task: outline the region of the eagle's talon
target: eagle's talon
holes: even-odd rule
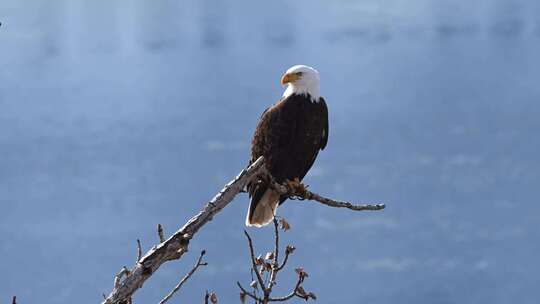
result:
[[[303,200],[307,198],[308,194],[307,188],[308,186],[303,184],[298,178],[293,179],[295,180],[288,180],[286,181],[286,185],[288,189],[291,194],[290,197],[291,197],[298,200]]]

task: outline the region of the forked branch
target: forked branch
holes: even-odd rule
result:
[[[258,175],[263,173],[264,162],[264,158],[259,158],[224,187],[213,199],[209,201],[199,213],[194,216],[181,228],[166,240],[162,240],[162,232],[159,232],[160,238],[160,243],[153,247],[140,258],[128,273],[122,270],[122,275],[117,277],[112,291],[102,303],[106,304],[127,303],[138,289],[142,287],[145,281],[165,262],[181,258],[188,248],[189,242],[194,235],[218,213],[232,201],[238,193],[242,191],[248,183]]]
[[[119,304],[130,303],[132,295],[143,286],[144,282],[165,262],[180,259],[188,249],[189,242],[199,230],[232,201],[238,193],[245,192],[246,185],[259,179],[271,180],[273,186],[280,194],[285,195],[293,199],[317,201],[328,206],[360,211],[369,210],[380,210],[385,208],[385,204],[364,204],[358,205],[347,202],[330,199],[307,190],[307,186],[305,186],[298,181],[289,182],[285,184],[277,184],[264,166],[264,158],[260,157],[231,181],[212,199],[208,202],[200,212],[188,220],[186,224],[167,239],[165,239],[162,227],[158,225],[158,232],[160,243],[154,246],[143,255],[138,242],[137,245],[137,261],[131,269],[124,267],[115,278],[113,289],[101,304]],[[271,271],[268,286],[260,285],[262,289],[271,288],[277,274],[284,266],[292,252],[285,251],[285,257],[281,265],[277,265],[278,255],[276,246],[275,256],[274,260],[265,265]],[[293,291],[300,294],[298,290]]]
[[[284,302],[296,297],[306,300],[312,299],[316,299],[315,294],[306,292],[302,286],[303,281],[309,275],[301,268],[296,268],[295,271],[298,277],[297,282],[292,290],[288,295],[281,297],[271,297],[273,285],[276,285],[277,275],[283,268],[288,260],[288,256],[293,253],[295,247],[288,245],[285,250],[285,257],[280,266],[279,259],[279,225],[277,219],[274,218],[273,222],[274,226],[274,251],[267,253],[266,258],[256,258],[253,248],[253,243],[249,234],[245,232],[247,238],[252,264],[251,271],[256,273],[258,284],[252,282],[251,286],[255,289],[253,292],[246,290],[238,281],[237,284],[240,289],[240,299],[243,304],[247,297],[251,298],[255,304],[266,304],[270,302]],[[285,230],[291,228],[284,219],[279,219],[282,224],[282,229]],[[271,273],[267,277],[267,283],[262,278],[264,272]],[[256,291],[260,287],[262,295],[260,297]]]

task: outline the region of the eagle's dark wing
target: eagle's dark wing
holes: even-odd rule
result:
[[[265,165],[276,181],[282,183],[288,180],[303,179],[313,164],[320,150],[325,148],[328,138],[328,112],[325,101],[321,97],[317,102],[312,102],[310,96],[292,94],[269,108],[263,113],[257,126],[253,137],[250,163],[262,156],[265,156]],[[268,181],[258,179],[247,186],[251,199],[246,224],[260,226],[267,224],[273,217],[277,205],[283,203],[287,198],[269,188]]]
[[[328,142],[329,128],[328,110],[327,107],[325,100],[321,97],[320,98],[320,102],[321,104],[320,109],[323,129],[321,137],[321,141],[320,150],[324,150]]]
[[[251,162],[255,161],[259,156],[264,156],[267,168],[279,183],[297,178],[302,179],[307,173],[313,164],[319,151],[326,146],[328,137],[328,112],[326,104],[322,98],[317,103],[311,102],[309,96],[299,95],[291,95],[275,104],[264,112],[258,124],[252,141]],[[249,185],[248,189],[253,202],[266,192],[267,185],[259,183],[259,186]],[[280,198],[281,203],[287,198]]]
[[[286,172],[280,169],[292,163],[287,156],[294,141],[296,126],[297,122],[295,118],[298,113],[298,108],[295,104],[288,102],[289,98],[284,98],[264,111],[257,125],[252,141],[250,163],[252,163],[261,156],[265,156],[265,165],[277,181],[282,182],[286,180]],[[254,212],[261,199],[269,188],[267,181],[262,180],[258,180],[246,185],[251,199],[248,215],[247,223],[251,222]],[[277,196],[278,200],[281,202],[285,200]]]
[[[293,145],[291,155],[294,160],[295,166],[289,168],[287,174],[287,179],[293,179],[298,177],[301,180],[305,176],[312,166],[320,150],[324,149],[327,143],[328,137],[328,111],[324,99],[320,98],[319,102],[312,102],[307,99],[303,102],[299,102],[302,106],[298,120],[299,123],[296,129],[296,139]]]
[[[283,168],[291,162],[289,157],[297,134],[296,127],[298,122],[297,118],[300,107],[289,98],[285,98],[269,108],[263,113],[257,126],[252,140],[251,161],[255,161],[259,156],[264,156],[266,165],[269,170],[280,183],[287,178],[287,174],[278,168]]]

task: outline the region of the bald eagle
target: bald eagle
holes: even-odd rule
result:
[[[329,128],[327,107],[325,101],[320,95],[320,80],[318,71],[313,68],[303,65],[296,65],[287,70],[281,79],[281,85],[289,85],[280,100],[265,110],[261,116],[254,133],[252,141],[250,164],[261,156],[265,156],[265,165],[276,181],[280,183],[296,179],[302,180],[312,166],[320,150],[324,149],[327,145]],[[248,185],[250,204],[246,220],[246,226],[262,227],[272,221],[278,206],[288,198],[271,189],[266,180],[257,180]]]

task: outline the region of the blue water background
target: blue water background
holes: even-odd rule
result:
[[[301,264],[310,275],[304,287],[318,295],[318,303],[509,303],[534,304],[540,297],[540,204],[540,1],[528,0],[431,1],[427,0],[301,1],[160,1],[4,0],[0,1],[0,165],[0,303],[17,294],[20,303],[96,303],[112,289],[113,275],[124,265],[134,264],[137,238],[141,239],[145,251],[156,242],[155,224],[162,223],[169,234],[176,230],[244,166],[248,159],[250,138],[260,113],[281,96],[280,77],[290,65],[304,63],[320,69],[323,93],[330,110],[330,142],[305,180],[314,191],[337,198],[389,204],[384,212],[356,213],[308,203],[288,202],[278,211],[293,227],[282,238],[298,248],[279,280],[276,295],[287,293],[295,278],[292,268]],[[243,235],[247,198],[242,195],[206,226],[191,243],[190,252],[180,261],[164,265],[135,296],[135,303],[155,303],[168,292],[194,262],[200,250],[206,249],[208,265],[191,279],[174,302],[201,303],[205,289],[216,291],[221,303],[238,303],[237,281],[250,283],[248,254]],[[260,252],[270,249],[271,229],[251,230]]]

